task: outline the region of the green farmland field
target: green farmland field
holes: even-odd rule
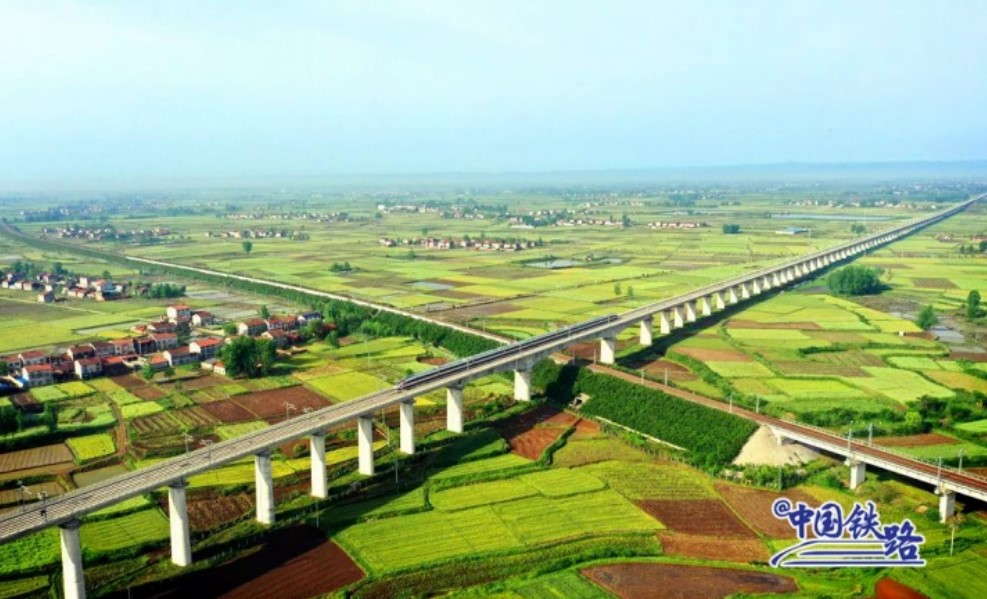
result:
[[[84,463],[88,461],[109,455],[114,453],[116,449],[113,439],[109,434],[103,433],[80,437],[74,437],[67,440],[66,443],[72,451],[75,456],[78,463]]]

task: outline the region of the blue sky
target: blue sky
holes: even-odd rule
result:
[[[245,2],[3,0],[0,4],[0,181],[328,175],[335,173],[479,172],[641,168],[764,163],[987,159],[987,2],[830,0],[821,2],[580,0]]]

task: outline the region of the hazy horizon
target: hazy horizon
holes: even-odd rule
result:
[[[987,94],[987,48],[977,27],[987,20],[987,5],[975,2],[748,2],[460,2],[394,0],[376,3],[287,1],[276,8],[240,3],[71,2],[0,4],[0,189],[88,186],[182,185],[191,181],[320,179],[673,171],[846,165],[963,164],[978,172],[987,156],[987,123],[980,105]]]

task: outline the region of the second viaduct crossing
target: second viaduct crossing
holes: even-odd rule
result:
[[[531,367],[540,360],[575,343],[600,339],[600,362],[614,363],[616,335],[627,327],[639,327],[641,344],[652,344],[655,320],[662,334],[744,300],[789,283],[887,243],[960,212],[984,195],[924,217],[912,220],[885,231],[754,271],[619,315],[598,318],[456,361],[404,380],[396,386],[353,401],[320,409],[233,440],[217,443],[159,463],[52,499],[42,506],[34,505],[0,517],[0,544],[57,524],[61,530],[64,597],[72,599],[86,596],[79,533],[80,517],[124,500],[163,488],[168,488],[172,560],[180,566],[192,563],[185,493],[187,477],[247,457],[253,457],[255,465],[257,521],[271,525],[275,517],[274,488],[271,469],[271,447],[308,436],[311,448],[311,495],[325,499],[328,490],[324,431],[334,426],[356,420],[359,451],[359,473],[373,475],[372,414],[384,408],[400,406],[400,450],[408,455],[415,452],[413,404],[416,396],[444,387],[447,391],[447,428],[457,433],[463,430],[463,387],[468,381],[497,372],[514,371],[516,400],[531,399]],[[865,461],[928,483],[928,465],[884,454],[875,449],[849,455],[852,481],[862,479]],[[987,481],[954,473],[938,474],[936,480],[942,486],[949,510],[956,492],[987,501]],[[798,425],[777,421],[770,423],[776,434],[837,453],[842,445],[831,433],[814,432]],[[183,268],[277,286],[317,296],[348,299],[301,287],[166,263],[171,268]]]

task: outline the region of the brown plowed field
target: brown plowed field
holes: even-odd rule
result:
[[[202,404],[200,407],[213,417],[222,422],[227,423],[243,422],[251,420],[256,420],[256,416],[246,409],[231,400],[223,400]]]
[[[593,421],[583,418],[576,423],[575,432],[569,437],[573,439],[598,437],[600,434],[600,428],[599,424]]]
[[[808,330],[813,330],[822,328],[818,323],[810,322],[773,322],[775,323],[743,320],[736,319],[732,319],[725,325],[729,328],[762,329],[774,329],[783,330],[787,329]]]
[[[673,531],[687,534],[709,536],[727,539],[756,539],[757,535],[741,521],[720,499],[706,499],[704,500],[650,500],[637,502],[638,506],[664,524]]]
[[[889,578],[883,578],[875,584],[875,599],[928,599],[927,596],[901,583]]]
[[[36,448],[0,453],[0,473],[41,467],[64,463],[72,463],[73,455],[65,444],[55,444]]]
[[[911,280],[916,287],[922,289],[957,289],[956,285],[951,280],[944,278],[915,278]]]
[[[134,375],[129,375],[124,375],[115,377],[111,377],[111,380],[119,386],[129,390],[134,388],[146,386],[148,382]]]
[[[770,555],[764,543],[757,539],[719,539],[706,536],[697,536],[665,533],[660,535],[663,554],[698,559],[706,559],[728,561],[742,563],[766,562],[770,559]]]
[[[663,359],[658,360],[639,366],[629,365],[633,368],[643,368],[648,375],[662,380],[667,369],[670,382],[684,382],[697,380],[698,377],[684,366],[675,362]]]
[[[41,403],[36,400],[28,393],[21,393],[10,396],[10,400],[16,407],[25,412],[30,413],[39,413],[43,412],[43,407]]]
[[[254,504],[252,496],[246,493],[207,499],[193,500],[188,503],[188,512],[190,528],[195,532],[204,532],[221,525],[239,518],[252,511]]]
[[[206,597],[226,599],[306,599],[327,594],[362,579],[365,574],[343,550],[314,529],[298,526],[275,531],[266,540],[260,550],[211,568],[168,580],[161,585],[150,585],[133,589],[133,597],[184,599],[188,597]],[[128,596],[125,591],[114,596],[122,598]]]
[[[879,445],[887,447],[919,447],[933,445],[939,445],[958,444],[957,440],[951,437],[936,433],[928,433],[924,434],[919,434],[902,436],[882,437],[878,437],[873,440],[875,445]]]
[[[182,388],[186,390],[197,390],[228,383],[231,381],[217,375],[207,375],[194,378],[186,379],[182,380]],[[162,386],[170,392],[174,391],[174,383]]]
[[[441,357],[420,357],[416,360],[420,363],[437,366],[442,365],[448,362],[447,358]]]
[[[271,418],[283,420],[285,413],[285,403],[291,403],[294,407],[293,415],[300,414],[305,408],[318,409],[331,405],[326,399],[302,386],[299,385],[285,388],[254,392],[247,394],[234,396],[230,401],[234,402],[260,418]],[[215,404],[207,404],[204,408]]]
[[[704,362],[708,361],[729,362],[750,362],[754,359],[740,351],[727,349],[710,349],[690,347],[676,348],[681,353]]]
[[[497,425],[497,429],[510,445],[512,452],[526,458],[535,460],[539,458],[546,448],[554,442],[563,433],[565,429],[576,424],[580,418],[559,410],[552,406],[544,405],[535,409],[507,420]]]
[[[776,519],[772,513],[772,505],[775,499],[782,497],[786,497],[794,502],[801,501],[809,505],[816,506],[820,504],[818,500],[804,492],[796,489],[790,489],[781,494],[760,490],[719,483],[715,485],[717,491],[727,503],[742,519],[746,524],[758,532],[772,538],[785,539],[796,538],[794,529],[788,524],[787,520]]]
[[[155,400],[160,399],[168,395],[168,393],[161,389],[154,386],[144,386],[142,387],[136,387],[129,389],[130,393],[144,400]]]
[[[652,563],[627,563],[595,567],[582,570],[588,578],[623,599],[713,599],[740,593],[752,594],[765,593],[790,593],[798,590],[796,583],[789,577],[750,571],[719,568]]]

